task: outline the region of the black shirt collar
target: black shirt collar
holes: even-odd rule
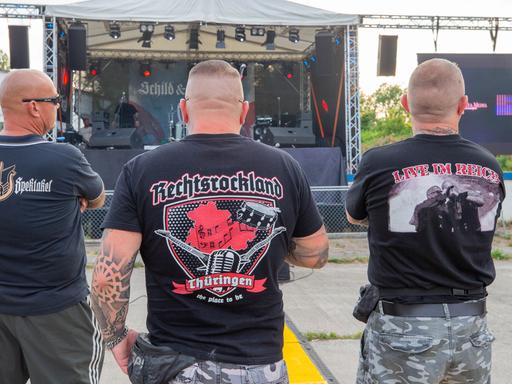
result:
[[[47,141],[47,140],[40,136],[35,134],[29,134],[31,135],[16,136],[12,136],[0,135],[0,143],[7,144],[30,144]]]

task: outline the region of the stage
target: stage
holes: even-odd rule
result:
[[[336,186],[347,185],[344,163],[340,147],[313,147],[311,148],[286,148],[280,149],[290,154],[293,158],[297,160],[305,172],[312,187],[313,186]],[[116,181],[124,164],[133,158],[146,152],[146,150],[140,149],[84,149],[83,152],[92,167],[102,178],[104,182],[106,190],[114,190]],[[175,143],[163,144],[169,146],[175,145]]]

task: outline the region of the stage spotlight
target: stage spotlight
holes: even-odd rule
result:
[[[289,40],[293,43],[297,43],[300,41],[299,30],[295,28],[293,28],[289,30]]]
[[[310,60],[312,63],[316,63],[317,62],[317,58],[314,54],[313,56],[311,56]]]
[[[151,66],[149,63],[142,63],[140,66],[140,75],[147,78],[147,77],[151,77],[152,73]]]
[[[193,28],[191,29],[190,30],[190,35],[188,43],[189,43],[189,49],[193,49],[197,50],[199,48],[199,44],[201,44],[201,42],[199,40],[199,29],[197,28]]]
[[[226,47],[225,44],[225,31],[220,29],[218,30],[217,31],[217,37],[216,48],[220,49],[224,49]]]
[[[310,63],[308,59],[304,59],[303,62],[304,67],[308,69],[310,68]]]
[[[121,32],[119,23],[113,22],[109,24],[109,33],[110,37],[114,39],[119,39],[121,36]]]
[[[337,35],[335,38],[335,44],[338,46],[342,44],[342,39],[341,37]]]
[[[175,38],[175,30],[173,26],[169,24],[167,24],[164,29],[164,38],[170,41],[174,40]]]
[[[99,71],[97,65],[95,64],[91,64],[89,68],[89,72],[90,76],[94,77],[98,75]]]
[[[284,65],[283,63],[283,73],[288,80],[292,80],[294,77],[293,68],[293,64],[289,63],[285,63]]]
[[[265,34],[265,28],[263,27],[251,27],[251,36],[264,36]]]
[[[235,30],[235,38],[237,41],[244,42],[246,39],[245,28],[242,26],[237,26]]]
[[[151,48],[151,40],[154,30],[154,24],[145,23],[141,23],[139,28],[142,35],[137,41],[138,42],[142,42],[142,47],[145,48]]]
[[[266,34],[266,39],[263,45],[266,45],[266,49],[269,50],[275,50],[275,42],[276,32],[273,30],[269,30]]]

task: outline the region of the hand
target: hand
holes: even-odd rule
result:
[[[128,373],[128,363],[130,356],[132,348],[138,336],[138,332],[131,329],[129,329],[127,336],[118,344],[114,347],[111,351],[118,365],[121,369],[127,376]]]
[[[83,213],[88,207],[88,200],[83,197],[81,197],[79,198],[80,208],[80,212]]]

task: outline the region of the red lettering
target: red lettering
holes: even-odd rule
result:
[[[418,177],[418,174],[415,168],[417,167],[408,167],[403,169],[404,176],[406,180],[413,178]]]
[[[468,175],[471,176],[478,176],[478,166],[474,164],[468,164]]]
[[[468,169],[467,164],[456,163],[456,175],[468,176]]]
[[[398,170],[393,172],[393,176],[395,184],[399,183],[405,180],[400,174],[400,170],[399,172]]]
[[[429,166],[426,164],[422,164],[424,165],[418,165],[416,168],[420,176],[428,176],[430,174],[429,170]]]
[[[433,166],[434,174],[439,175],[450,175],[452,174],[451,167],[451,163],[446,163],[444,164],[440,163],[436,163],[431,166]]]

